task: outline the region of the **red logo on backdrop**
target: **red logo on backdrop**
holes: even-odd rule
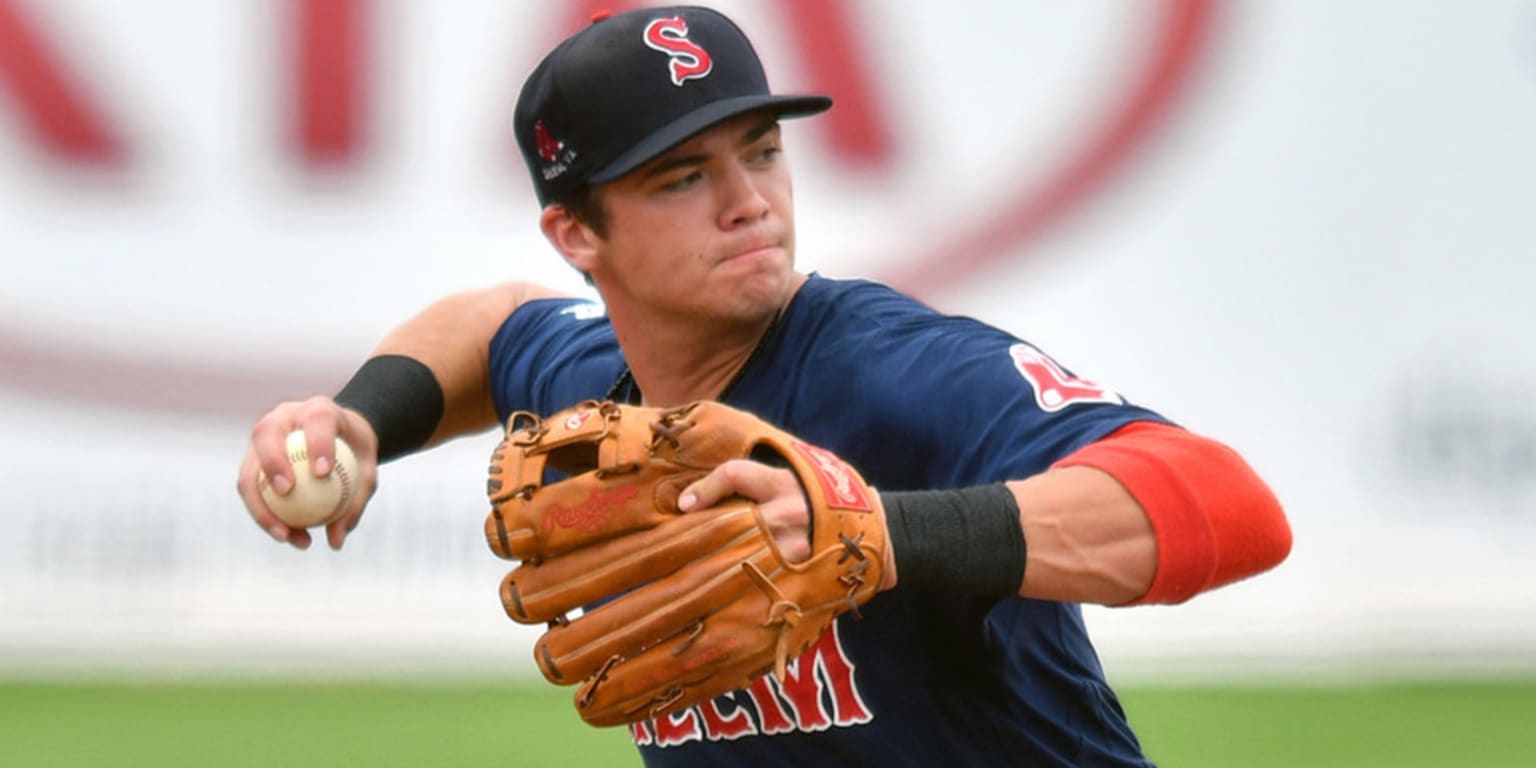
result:
[[[708,75],[712,69],[712,59],[705,50],[687,38],[688,30],[685,20],[680,17],[653,20],[644,30],[644,41],[647,46],[668,55],[669,61],[668,66],[672,83],[681,87],[686,80],[700,79]]]
[[[1087,124],[1079,143],[1043,176],[983,190],[982,216],[932,240],[944,246],[896,256],[877,278],[924,299],[971,279],[984,269],[1019,256],[1104,188],[1147,143],[1187,87],[1210,34],[1217,6],[1210,0],[1161,0],[1149,6],[1155,22],[1141,56],[1101,117]],[[0,386],[51,399],[74,398],[93,403],[226,417],[243,423],[272,404],[274,392],[334,390],[337,372],[295,364],[211,365],[194,356],[116,352],[38,335],[31,318],[8,306],[0,316]],[[17,54],[0,58],[0,84],[10,83],[12,115],[33,129],[28,135],[41,154],[64,165],[103,167],[114,173],[136,173],[133,136],[119,127],[125,123],[92,89],[97,82],[79,51],[65,48],[16,1],[0,0],[0,49]],[[367,55],[373,24],[365,3],[327,0],[295,0],[300,9],[289,84],[298,125],[296,153],[315,172],[370,161],[369,144],[360,140],[372,112],[366,108],[376,66]],[[832,157],[876,172],[894,159],[892,128],[881,98],[901,87],[874,69],[858,8],[846,0],[771,3],[789,28],[790,56],[800,61],[807,92],[824,92],[834,97],[838,107],[817,119],[813,131]],[[660,19],[645,43],[665,53],[675,82],[708,74],[709,54],[687,38],[686,25]],[[636,7],[635,0],[571,0],[565,32],[584,26],[594,9]],[[570,152],[555,142],[538,144],[542,154]],[[96,371],[114,370],[111,387],[100,385]]]
[[[810,461],[830,506],[867,512],[873,510],[864,485],[851,468],[832,452],[796,440],[791,446]]]

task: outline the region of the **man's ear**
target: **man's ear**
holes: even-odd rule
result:
[[[544,208],[540,216],[540,227],[547,240],[574,269],[585,274],[589,274],[596,265],[599,239],[594,231],[581,221],[562,205],[552,204]]]

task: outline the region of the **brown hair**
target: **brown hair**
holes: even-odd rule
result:
[[[576,220],[585,225],[601,238],[606,239],[608,235],[607,226],[608,224],[603,196],[598,188],[584,183],[559,203],[569,211]]]

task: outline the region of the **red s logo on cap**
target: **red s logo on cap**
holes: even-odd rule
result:
[[[686,80],[703,78],[709,74],[712,68],[712,59],[706,51],[687,38],[687,24],[681,16],[652,20],[645,29],[644,41],[647,46],[667,54],[669,58],[669,67],[672,83],[680,87]]]

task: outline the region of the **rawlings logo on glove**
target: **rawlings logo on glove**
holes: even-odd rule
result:
[[[590,401],[546,418],[514,413],[490,463],[488,488],[492,509],[485,522],[486,539],[496,555],[523,562],[502,581],[501,596],[509,617],[524,624],[550,624],[534,649],[539,668],[552,683],[581,685],[574,698],[581,717],[595,726],[619,725],[664,715],[742,687],[771,670],[783,678],[786,661],[806,651],[839,614],[857,610],[879,588],[885,560],[886,530],[878,495],[852,469],[830,452],[805,444],[749,414],[713,401],[664,410]],[[777,549],[753,502],[736,496],[708,508],[682,513],[676,505],[680,491],[726,461],[751,458],[764,448],[780,455],[799,479],[810,511],[811,557],[791,564]],[[546,469],[568,476],[546,486]],[[568,612],[586,607],[580,618],[567,619]]]

